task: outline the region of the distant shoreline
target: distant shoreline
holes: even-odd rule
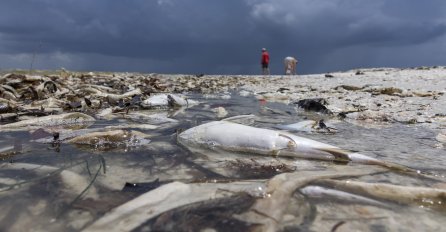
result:
[[[264,76],[260,74],[219,74],[193,73],[163,73],[149,72],[127,71],[110,71],[102,70],[104,71],[92,70],[71,70],[62,68],[60,69],[34,69],[30,71],[29,69],[13,69],[7,68],[5,69],[0,69],[0,75],[4,75],[8,73],[33,74],[38,74],[42,75],[49,74],[58,74],[64,70],[68,72],[75,73],[87,73],[106,74],[117,73],[125,74],[123,73],[146,75],[154,74],[167,75],[190,75],[194,76],[198,75],[215,76]],[[446,66],[439,66],[435,65],[433,66],[428,66],[406,67],[384,67],[362,68],[354,68],[346,70],[336,70],[318,73],[312,73],[300,74],[304,76],[309,75],[313,75],[335,73],[349,72],[364,71],[368,71],[387,70],[391,69],[398,70],[422,70],[431,69],[442,68],[446,69]],[[285,76],[285,74],[273,74],[268,76],[274,77]]]

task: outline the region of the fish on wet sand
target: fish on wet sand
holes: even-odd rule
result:
[[[56,126],[66,125],[66,126],[82,124],[96,121],[95,119],[89,115],[77,112],[73,113],[67,113],[56,115],[52,115],[40,117],[35,118],[7,124],[3,125],[0,125],[0,131],[9,130],[25,130],[33,128],[47,127]]]
[[[143,133],[138,131],[114,130],[109,131],[94,132],[86,134],[77,136],[66,141],[67,143],[83,145],[113,145],[117,146],[122,145],[129,146],[146,144],[150,142],[150,140],[146,139],[149,135]]]
[[[189,129],[183,132],[178,135],[178,141],[187,147],[202,147],[215,150],[222,150],[232,152],[248,153],[278,157],[300,158],[321,160],[345,162],[352,162],[377,165],[404,171],[410,170],[409,168],[396,164],[379,160],[359,153],[346,150],[327,144],[295,135],[287,132],[273,130],[253,127],[225,121],[213,121]]]

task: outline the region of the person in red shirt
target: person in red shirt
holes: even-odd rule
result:
[[[262,74],[265,75],[270,75],[269,66],[269,62],[270,58],[268,53],[265,48],[262,48],[261,64],[262,70]]]

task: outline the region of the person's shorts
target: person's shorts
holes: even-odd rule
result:
[[[262,68],[268,68],[268,63],[262,63]]]

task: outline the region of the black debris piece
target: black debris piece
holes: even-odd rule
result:
[[[318,112],[326,114],[332,114],[332,112],[324,106],[328,104],[326,100],[322,98],[315,98],[313,99],[306,99],[300,100],[294,103],[295,104],[299,106],[301,108],[307,111],[311,111]]]
[[[126,182],[126,183],[121,191],[124,192],[129,192],[141,194],[152,190],[157,188],[164,184],[169,183],[167,182],[160,182],[159,179],[157,179],[152,182],[140,183],[132,183]]]

